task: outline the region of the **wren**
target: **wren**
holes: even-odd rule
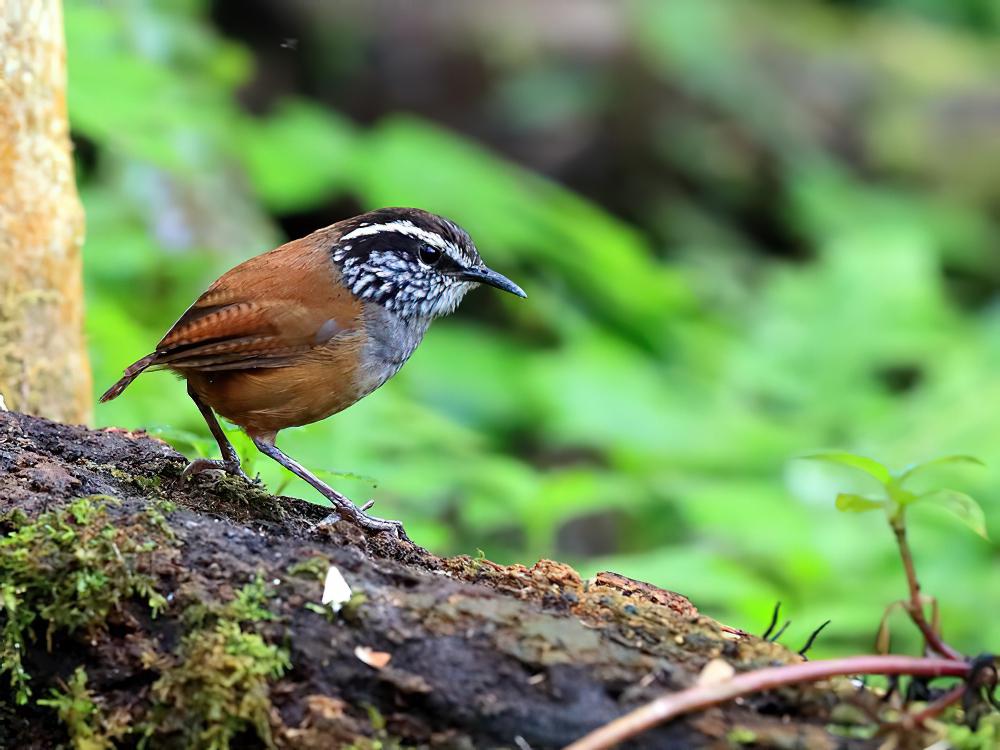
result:
[[[220,447],[222,460],[196,459],[184,470],[185,477],[216,468],[243,477],[238,456],[215,417],[217,413],[242,429],[258,449],[313,486],[334,504],[336,513],[371,531],[385,531],[407,538],[400,522],[376,518],[359,508],[274,445],[279,430],[320,421],[356,403],[391,378],[412,354],[434,319],[453,312],[468,291],[483,283],[525,298],[520,286],[485,265],[469,235],[454,222],[416,208],[384,208],[344,220],[243,262],[221,276],[184,313],[149,354],[125,369],[124,376],[100,397],[103,403],[119,396],[137,376],[147,369],[169,369],[186,379],[187,390]]]

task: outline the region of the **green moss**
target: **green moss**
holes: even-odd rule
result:
[[[947,729],[947,738],[950,746],[957,750],[993,750],[1000,746],[1000,714],[995,713],[982,718],[975,730],[965,726],[949,725]]]
[[[258,574],[252,581],[241,588],[234,599],[224,607],[221,616],[226,619],[230,619],[240,622],[257,622],[273,620],[278,617],[268,608],[267,603],[273,593],[266,585],[262,576]]]
[[[758,740],[757,733],[748,728],[742,727],[735,727],[727,733],[727,741],[731,747],[736,747],[755,744]]]
[[[485,551],[480,548],[477,548],[475,557],[469,560],[469,569],[474,573],[478,573],[486,559]]]
[[[232,600],[226,603],[197,601],[187,605],[181,614],[181,618],[187,630],[201,629],[219,620],[230,620],[253,623],[277,619],[277,615],[270,611],[266,603],[274,593],[266,585],[263,577],[258,573],[254,579],[240,589]]]
[[[150,734],[178,732],[184,736],[184,745],[215,750],[226,750],[235,736],[251,727],[268,746],[272,746],[269,719],[271,707],[269,680],[280,677],[289,666],[287,651],[266,643],[258,633],[244,631],[236,621],[222,619],[211,629],[197,630],[184,637],[180,649],[180,660],[165,671],[153,685],[152,695],[158,703]]]
[[[48,648],[56,631],[94,630],[103,627],[108,615],[131,597],[146,601],[154,616],[165,606],[165,599],[154,589],[155,578],[149,573],[154,557],[170,546],[171,535],[160,510],[154,507],[129,517],[110,519],[108,511],[118,501],[105,497],[79,498],[65,507],[43,513],[32,521],[18,511],[4,518],[2,524],[13,529],[0,540],[0,629],[3,639],[0,649],[0,674],[9,674],[17,703],[24,704],[30,696],[29,677],[22,665],[22,654],[43,625]]]
[[[367,595],[361,591],[354,591],[351,595],[348,601],[346,601],[341,609],[340,614],[344,619],[351,622],[355,622],[360,619],[362,608],[368,601]]]
[[[108,473],[114,478],[124,483],[129,484],[143,491],[149,491],[155,489],[160,486],[162,480],[158,475],[150,476],[134,475],[120,469],[115,466],[109,465],[103,465],[99,467],[104,471]]]
[[[351,744],[344,746],[341,750],[401,750],[414,746],[404,744],[401,739],[392,735],[388,731],[386,719],[376,707],[371,705],[366,705],[365,709],[367,713],[372,733],[372,737],[358,737]]]
[[[138,514],[112,516],[114,498],[83,498],[31,520],[22,513],[13,513],[0,521],[10,532],[0,540],[0,623],[4,643],[0,646],[0,672],[8,673],[19,705],[30,697],[29,678],[22,665],[22,653],[44,631],[49,648],[56,632],[93,631],[103,627],[109,614],[131,597],[145,601],[155,616],[167,603],[155,589],[152,572],[156,557],[171,547],[172,535],[163,514],[173,509],[167,503],[154,504]],[[139,719],[134,731],[146,737],[180,736],[182,746],[225,750],[239,734],[251,730],[270,746],[270,682],[289,668],[288,652],[267,642],[254,625],[278,618],[267,606],[272,594],[259,574],[226,604],[193,604],[183,612],[187,631],[174,654],[149,653],[146,665],[160,673],[150,692],[151,704],[133,707]],[[87,687],[86,673],[79,667],[70,680],[38,703],[54,709],[66,726],[72,746],[78,750],[104,750],[130,731],[128,713],[107,717]]]
[[[330,566],[330,561],[326,556],[320,555],[315,555],[292,564],[288,569],[288,574],[294,576],[298,576],[314,578],[321,582],[325,580],[326,573]]]
[[[174,657],[154,657],[155,665],[162,673],[152,688],[152,695],[156,703],[145,724],[146,736],[169,734],[181,735],[181,745],[209,750],[227,750],[235,737],[251,728],[269,747],[273,746],[270,728],[270,681],[281,676],[290,665],[287,651],[265,641],[263,637],[252,629],[252,623],[276,618],[265,606],[269,594],[260,576],[239,591],[234,600],[221,607],[201,608],[193,620],[200,623],[185,635]]]
[[[114,740],[122,737],[129,733],[128,716],[126,712],[109,715],[102,710],[87,687],[87,675],[83,667],[78,667],[67,684],[63,684],[63,690],[53,689],[50,698],[38,700],[38,704],[55,709],[61,722],[66,726],[72,747],[76,750],[114,750]]]

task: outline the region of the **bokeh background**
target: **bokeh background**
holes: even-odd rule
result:
[[[281,447],[360,501],[375,496],[377,513],[403,520],[414,539],[440,553],[478,553],[504,563],[556,556],[588,574],[607,568],[685,593],[707,614],[759,632],[779,599],[792,624],[783,640],[796,648],[816,625],[832,619],[814,654],[869,650],[882,607],[906,593],[891,536],[880,514],[840,515],[832,498],[856,479],[794,458],[825,447],[857,451],[897,467],[945,453],[974,453],[989,465],[928,480],[966,490],[983,502],[993,538],[1000,538],[1000,40],[1000,6],[991,0],[708,0],[629,2],[571,0],[319,2],[315,0],[66,0],[70,111],[88,227],[85,260],[89,339],[98,393],[145,352],[213,278],[242,259],[367,208],[408,204],[443,213],[469,229],[489,263],[525,287],[527,301],[483,289],[470,294],[456,316],[438,323],[400,375],[375,395],[324,423],[282,433]],[[1000,630],[1000,553],[941,511],[917,508],[911,515],[917,562],[927,591],[940,596],[946,633],[966,651],[995,650]],[[180,382],[163,373],[144,376],[120,399],[96,410],[98,424],[155,430],[191,455],[215,449]],[[315,500],[316,494],[240,445],[270,488]]]

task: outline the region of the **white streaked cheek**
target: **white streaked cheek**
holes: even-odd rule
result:
[[[436,316],[442,316],[450,314],[455,310],[468,291],[478,285],[474,283],[466,282],[458,282],[450,285],[435,300],[428,300],[431,307],[430,314]]]

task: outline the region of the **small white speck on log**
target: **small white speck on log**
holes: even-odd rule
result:
[[[343,605],[350,600],[352,593],[351,589],[345,578],[338,568],[334,566],[330,566],[327,571],[325,579],[324,588],[321,603],[330,607],[333,612],[339,612]]]

